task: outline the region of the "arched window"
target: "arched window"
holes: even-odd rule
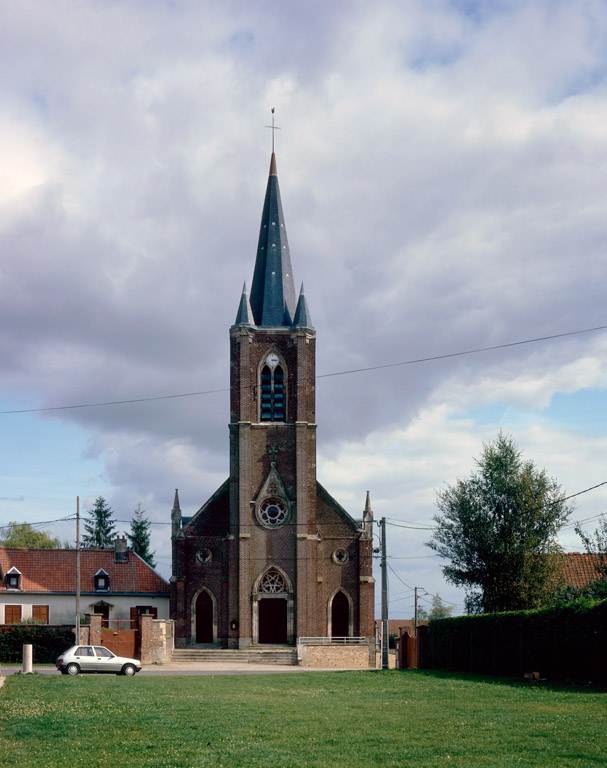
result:
[[[262,577],[259,584],[259,593],[283,593],[288,591],[286,581],[282,574],[275,568],[270,568]]]
[[[283,368],[279,363],[278,357],[274,354],[270,354],[267,358],[261,372],[260,390],[261,394],[260,409],[260,421],[284,421],[286,417],[285,394],[285,377]]]

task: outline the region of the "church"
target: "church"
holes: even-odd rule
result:
[[[303,288],[296,294],[278,181],[276,158],[272,152],[250,295],[243,289],[234,324],[230,329],[230,368],[229,477],[191,518],[182,515],[177,490],[171,515],[172,547],[172,574],[170,582],[170,613],[175,622],[175,647],[195,647],[245,649],[261,645],[293,645],[302,637],[372,637],[374,629],[374,582],[372,574],[373,516],[368,494],[360,521],[352,518],[316,479],[315,360],[316,334]]]

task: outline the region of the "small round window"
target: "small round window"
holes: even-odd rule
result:
[[[259,507],[257,515],[260,523],[266,527],[271,528],[275,528],[281,526],[287,521],[288,515],[288,510],[286,505],[282,500],[275,498],[271,498],[263,501]]]
[[[212,553],[209,549],[205,548],[200,548],[196,554],[196,558],[199,563],[203,564],[211,562],[212,558]]]
[[[348,554],[346,550],[342,548],[337,548],[333,553],[332,557],[333,561],[337,564],[343,564],[347,562],[348,558]]]

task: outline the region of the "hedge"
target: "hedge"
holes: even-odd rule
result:
[[[0,627],[0,663],[22,663],[22,645],[27,644],[33,645],[33,664],[53,663],[60,654],[74,644],[74,628],[59,626],[31,625],[6,625]]]
[[[421,649],[423,667],[505,675],[522,675],[526,672],[539,672],[542,677],[554,680],[589,681],[603,685],[607,683],[607,601],[594,601],[586,600],[547,609],[442,619],[431,621]]]

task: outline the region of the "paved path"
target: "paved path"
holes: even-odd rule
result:
[[[215,662],[173,662],[161,665],[145,665],[139,675],[144,676],[176,676],[219,675],[264,674],[281,674],[332,671],[347,671],[353,668],[340,668],[322,669],[289,665],[284,665],[253,663]],[[42,674],[59,674],[55,666],[34,665],[34,672]],[[1,672],[4,676],[21,672],[21,666],[3,666]],[[5,677],[0,676],[0,687],[4,684]]]

